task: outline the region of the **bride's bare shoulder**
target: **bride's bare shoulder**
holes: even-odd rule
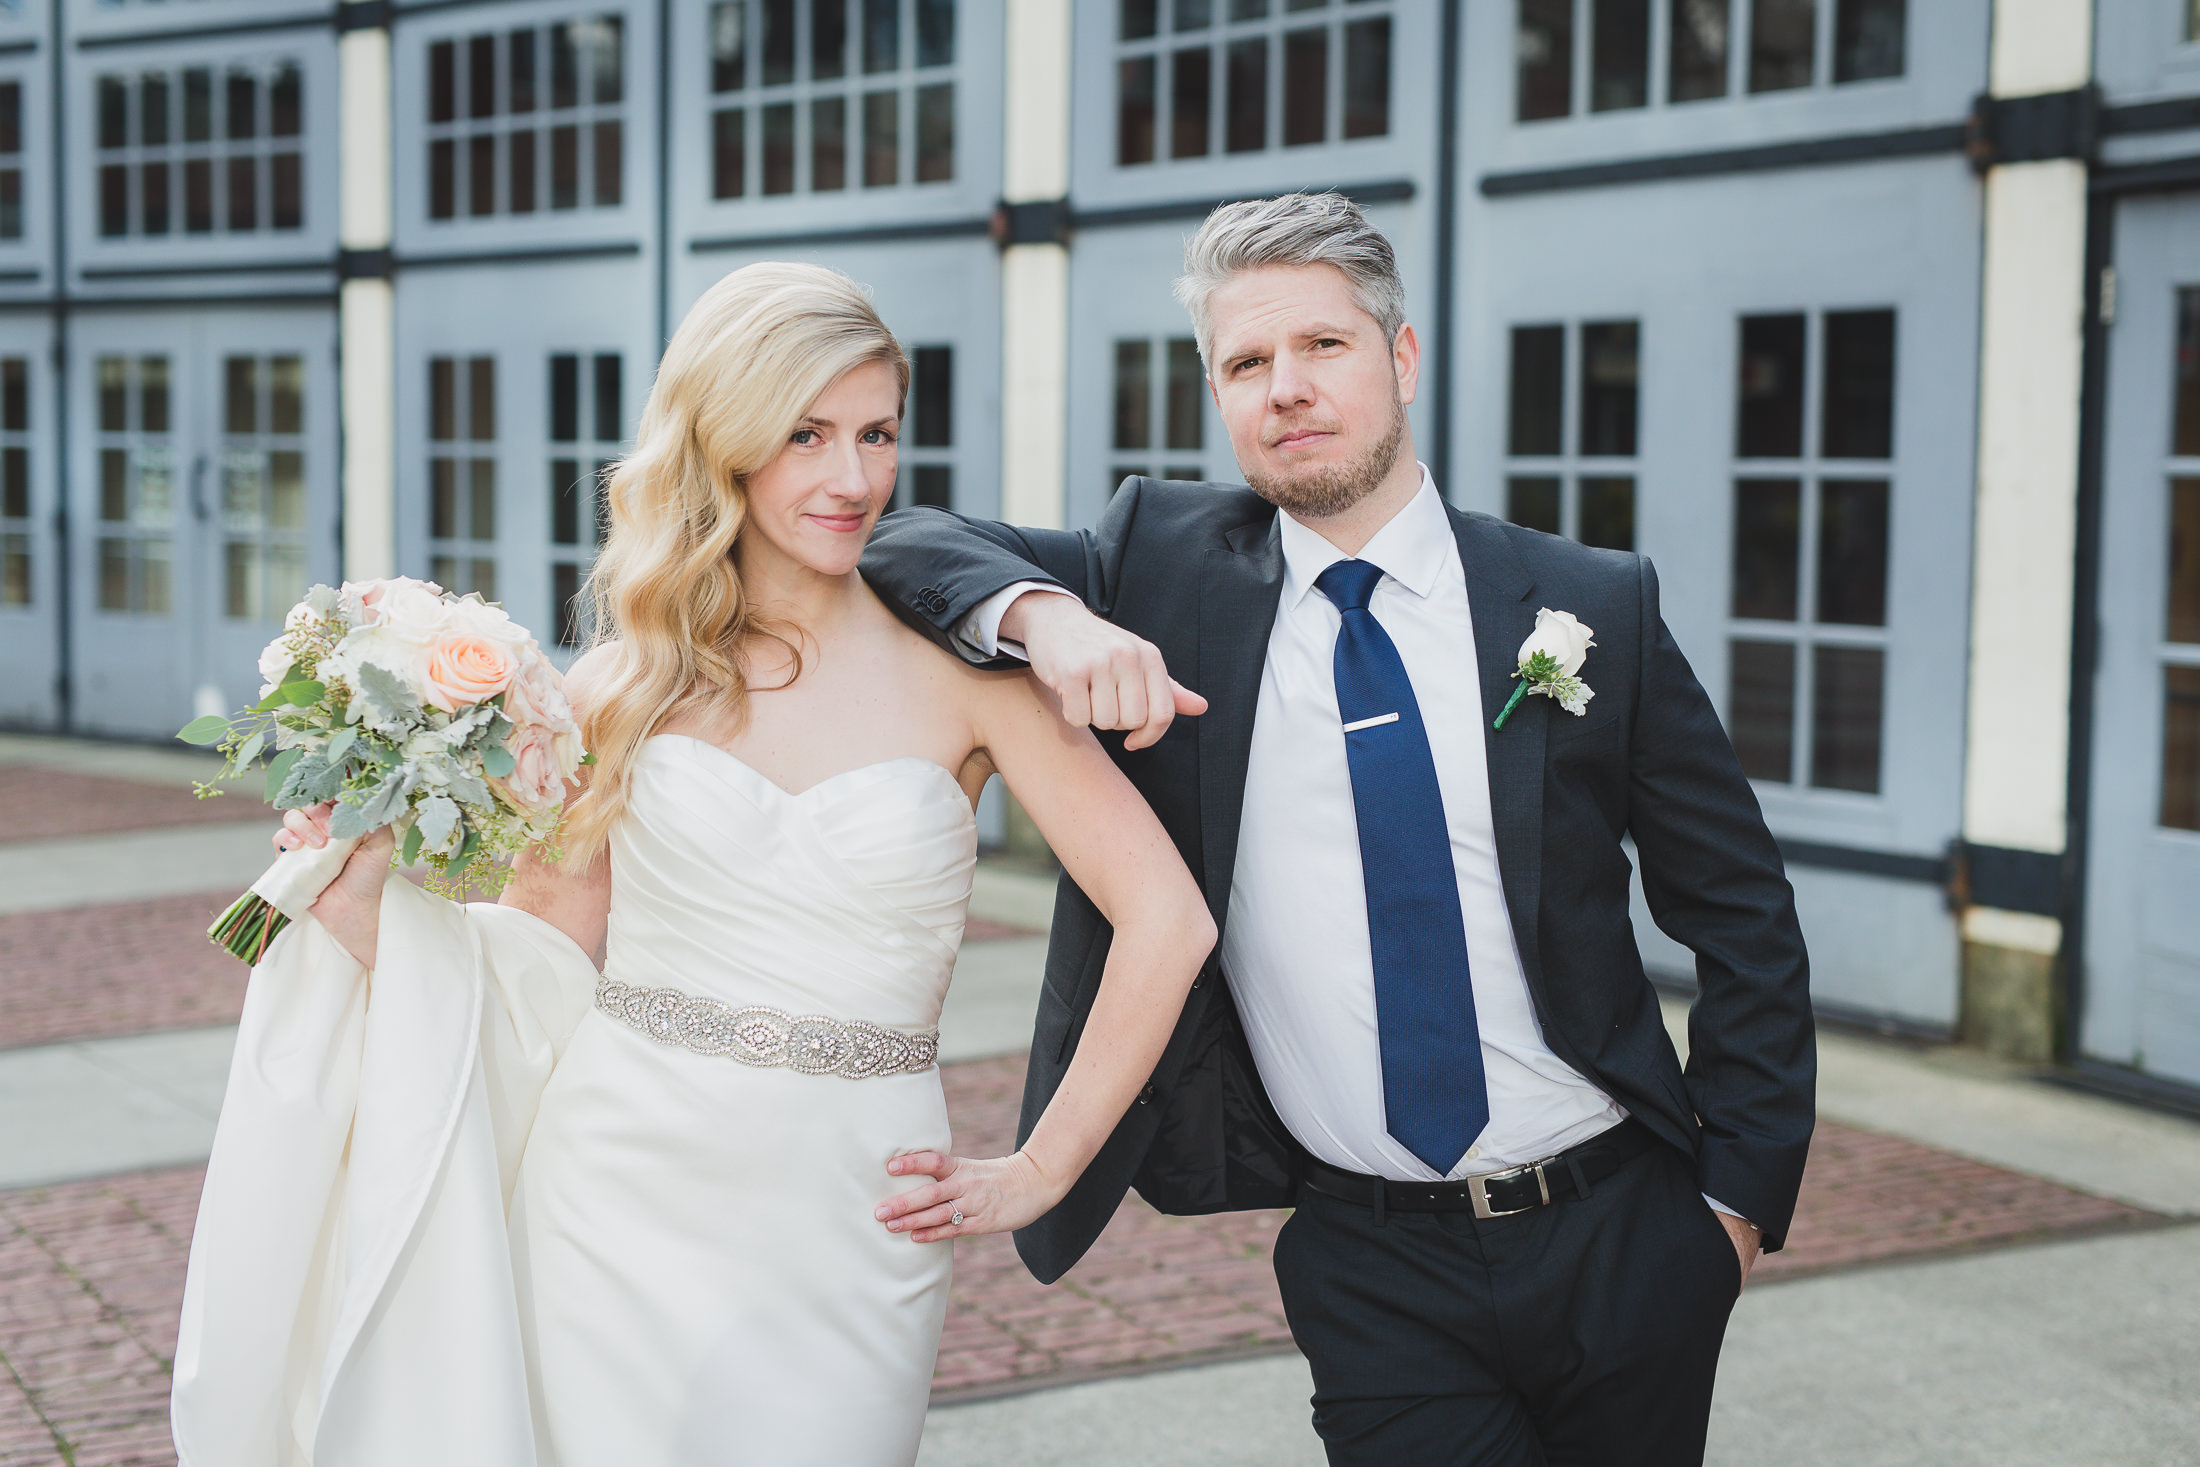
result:
[[[967,688],[982,696],[985,690],[1007,683],[1023,681],[1025,674],[1021,667],[1003,670],[977,668],[907,625],[888,611],[896,655],[902,657],[931,677],[947,684]]]
[[[568,699],[578,714],[584,716],[617,674],[623,653],[620,641],[612,640],[597,645],[584,652],[571,663],[564,675],[564,688]]]

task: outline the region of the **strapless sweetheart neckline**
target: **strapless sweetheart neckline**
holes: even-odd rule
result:
[[[839,771],[797,791],[789,791],[756,767],[724,747],[691,735],[667,732],[650,735],[645,742],[673,739],[697,746],[720,756],[781,798],[798,802],[838,783],[860,775],[904,764],[916,764],[945,780],[965,807],[965,811],[974,821],[975,815],[958,779],[940,763],[921,756],[910,755],[881,760]]]

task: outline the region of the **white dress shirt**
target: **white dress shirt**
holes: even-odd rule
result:
[[[1437,1174],[1385,1130],[1377,1012],[1357,822],[1332,667],[1342,616],[1314,582],[1328,566],[1348,556],[1287,513],[1278,517],[1286,573],[1267,649],[1252,739],[1222,960],[1262,1081],[1284,1123],[1311,1154],[1335,1166],[1397,1180],[1428,1180]],[[1369,608],[1395,644],[1415,690],[1445,810],[1464,923],[1490,1112],[1489,1124],[1449,1177],[1486,1173],[1544,1159],[1624,1120],[1625,1110],[1550,1050],[1533,1009],[1503,894],[1491,811],[1483,709],[1470,605],[1456,540],[1442,501],[1425,469],[1419,492],[1356,557],[1383,568]],[[959,629],[960,638],[988,655],[1000,648],[997,629],[1008,604],[1028,589],[1057,589],[1027,582],[1007,588],[980,605]]]
[[[1263,1082],[1283,1121],[1311,1154],[1336,1166],[1400,1181],[1438,1175],[1385,1130],[1376,1000],[1358,829],[1333,675],[1341,614],[1314,582],[1332,564],[1350,557],[1286,513],[1280,520],[1285,579],[1268,646],[1253,732],[1222,960]],[[1356,557],[1384,570],[1369,608],[1399,650],[1427,731],[1450,834],[1487,1086],[1491,1122],[1449,1176],[1495,1171],[1550,1156],[1619,1122],[1626,1112],[1550,1050],[1534,1013],[1503,895],[1491,812],[1479,676],[1465,579],[1450,521],[1425,469],[1420,491]]]

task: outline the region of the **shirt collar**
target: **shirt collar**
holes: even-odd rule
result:
[[[1283,597],[1285,605],[1295,609],[1314,588],[1316,579],[1331,565],[1350,557],[1370,562],[1420,599],[1429,597],[1446,565],[1456,554],[1455,540],[1443,502],[1425,465],[1421,465],[1421,484],[1415,495],[1372,537],[1356,558],[1347,556],[1332,543],[1285,511],[1279,515],[1281,544],[1286,570]]]

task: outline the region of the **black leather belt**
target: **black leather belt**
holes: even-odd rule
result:
[[[1557,1155],[1529,1165],[1454,1181],[1390,1181],[1342,1169],[1309,1157],[1304,1160],[1302,1183],[1317,1193],[1384,1212],[1431,1213],[1470,1212],[1478,1218],[1502,1217],[1566,1199],[1589,1196],[1593,1184],[1613,1174],[1629,1159],[1658,1143],[1656,1136],[1632,1116],[1616,1126]]]

